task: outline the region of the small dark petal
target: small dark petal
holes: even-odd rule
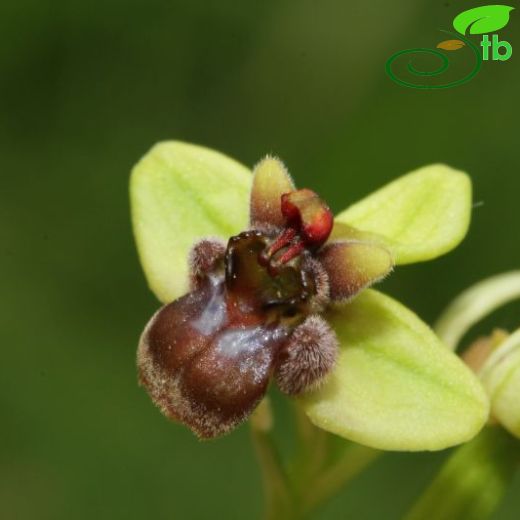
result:
[[[304,322],[296,328],[288,341],[280,350],[276,361],[275,376],[278,385],[281,391],[290,395],[298,394],[316,387],[321,383],[333,367],[337,358],[339,346],[337,338],[334,332],[325,320],[319,316],[315,315],[308,317]]]
[[[219,262],[223,261],[226,249],[225,243],[217,238],[205,238],[196,243],[190,251],[188,262],[190,267],[190,281],[192,290],[199,288],[205,277],[216,267]]]
[[[382,279],[391,272],[393,265],[392,253],[384,246],[379,243],[355,240],[335,241],[327,243],[318,253],[318,257],[328,274],[330,283],[330,295],[332,300],[340,301],[348,301],[363,289]]]

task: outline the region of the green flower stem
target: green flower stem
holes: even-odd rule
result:
[[[461,339],[471,327],[500,307],[520,297],[520,271],[512,271],[507,273],[494,276],[477,283],[460,294],[446,309],[436,323],[435,330],[438,335],[452,350],[456,349]]]
[[[306,509],[310,511],[320,504],[331,498],[336,494],[352,479],[360,473],[376,459],[382,452],[351,442],[345,442],[346,446],[344,452],[333,465],[323,470],[323,473],[317,475],[315,480],[307,491],[305,503]]]
[[[348,482],[363,470],[380,455],[380,451],[338,438],[312,425],[299,406],[295,404],[295,417],[298,451],[293,461],[286,468],[278,450],[271,431],[272,421],[261,420],[266,417],[268,404],[265,400],[259,413],[255,412],[251,425],[252,440],[262,472],[265,498],[266,520],[296,520],[308,517],[310,512],[340,491]]]
[[[297,403],[293,406],[296,429],[298,452],[290,467],[290,475],[297,494],[305,500],[306,488],[309,482],[312,482],[321,471],[326,461],[328,452],[327,439],[329,435],[327,432],[314,426],[307,417],[305,413],[299,405]]]
[[[486,427],[478,436],[468,443],[456,449],[431,484],[406,517],[406,520],[451,520],[455,519],[474,520],[483,520],[489,517],[501,500],[520,463],[520,443],[500,427]]]
[[[265,520],[275,520],[285,518],[289,520],[297,519],[294,495],[291,484],[275,442],[272,432],[273,418],[269,398],[265,397],[252,415],[249,421],[252,441],[262,474],[265,503]]]
[[[294,407],[300,451],[290,473],[293,477],[295,491],[303,511],[308,513],[324,502],[332,497],[352,479],[363,470],[380,455],[380,451],[345,440],[332,435],[321,429],[314,426],[300,406],[297,403]]]
[[[290,483],[270,432],[261,431],[252,426],[251,431],[252,440],[259,463],[261,468],[265,501],[265,514],[266,520],[276,520],[286,518],[290,520],[297,519],[294,496],[290,487]]]

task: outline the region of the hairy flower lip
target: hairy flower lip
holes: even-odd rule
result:
[[[332,215],[327,205],[311,190],[299,190],[276,194],[266,191],[266,183],[260,177],[266,173],[261,163],[256,173],[251,196],[252,208],[269,206],[274,217],[264,210],[264,219],[251,222],[252,228],[229,238],[225,252],[219,242],[202,239],[188,255],[194,264],[191,269],[192,292],[162,308],[147,326],[140,340],[138,362],[141,383],[164,414],[187,425],[201,438],[211,438],[228,432],[249,416],[265,393],[272,374],[283,392],[293,396],[319,387],[336,363],[339,344],[334,331],[317,313],[326,310],[331,295],[338,299],[352,298],[357,292],[385,274],[392,266],[388,252],[384,262],[363,266],[355,263],[364,259],[359,254],[361,242],[337,241],[328,248],[324,246],[332,229]],[[364,246],[371,254],[380,247],[367,242]],[[278,175],[286,177],[286,170],[279,164]],[[286,221],[279,227],[278,210]],[[278,209],[271,201],[272,196],[279,198]],[[253,324],[252,335],[244,332]],[[270,163],[269,176],[276,175]],[[255,186],[263,186],[260,192],[255,191]],[[274,185],[284,185],[281,180]],[[199,361],[206,358],[212,362]]]
[[[327,323],[315,314],[306,319],[315,307],[308,300],[310,287],[305,285],[304,267],[313,264],[303,261],[299,267],[286,266],[274,277],[258,261],[259,250],[268,246],[264,234],[258,231],[246,231],[230,239],[222,261],[210,262],[210,268],[202,281],[199,276],[193,291],[160,309],[152,318],[141,338],[138,353],[139,379],[155,403],[167,417],[185,423],[199,438],[211,438],[227,433],[249,416],[265,393],[272,374],[276,372],[276,379],[282,391],[292,395],[317,386],[333,366],[337,355],[337,340]],[[206,240],[198,244],[192,258],[204,257],[204,248],[213,253],[217,248]]]
[[[187,291],[189,247],[203,236],[214,236],[224,240],[247,228],[247,194],[251,185],[268,196],[250,200],[250,220],[254,229],[279,228],[284,225],[283,215],[279,209],[279,198],[270,196],[273,192],[281,194],[294,190],[294,184],[288,174],[277,176],[281,163],[270,156],[254,168],[264,170],[264,174],[252,177],[245,167],[219,153],[199,146],[178,142],[165,142],[155,146],[134,169],[131,180],[132,217],[140,256],[151,288],[162,301],[173,301]],[[376,350],[367,350],[369,337],[363,334],[353,339],[340,330],[340,364],[355,351],[363,355],[380,350],[376,360],[400,355],[399,337],[407,348],[402,353],[414,353],[414,361],[428,368],[429,355],[441,356],[442,362],[429,369],[431,386],[426,385],[422,377],[416,378],[406,362],[400,375],[382,393],[372,394],[375,389],[381,388],[387,374],[382,365],[371,361],[364,380],[358,380],[360,392],[366,396],[362,407],[352,407],[348,417],[328,417],[321,426],[352,439],[350,428],[357,423],[356,441],[373,446],[399,450],[440,449],[471,438],[481,427],[488,414],[482,388],[463,364],[442,348],[423,351],[420,337],[415,348],[408,350],[413,337],[406,335],[421,323],[417,317],[399,321],[398,310],[383,306],[377,311],[391,336],[383,336]],[[337,216],[333,232],[327,243],[364,241],[389,252],[398,264],[431,259],[447,252],[461,241],[467,230],[471,208],[471,186],[467,175],[443,165],[432,165],[408,174],[377,191]],[[387,427],[378,426],[373,407],[379,399],[386,402],[385,408],[392,412],[393,442],[388,442]],[[416,381],[415,399],[406,410],[400,409],[401,391]],[[444,392],[442,382],[460,385],[460,391],[452,395]],[[361,301],[357,298],[339,309],[357,310]],[[367,367],[358,365],[350,375],[357,378]],[[328,377],[315,396],[321,395],[329,386]],[[323,404],[333,405],[336,397],[329,395]],[[363,251],[352,249],[347,253],[362,256]],[[323,294],[327,295],[327,281],[322,284]],[[189,225],[181,225],[186,219],[189,214]],[[354,290],[346,283],[345,291]],[[374,301],[376,308],[383,302]]]

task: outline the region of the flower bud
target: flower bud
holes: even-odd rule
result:
[[[491,353],[479,373],[482,382],[490,398],[492,415],[498,422],[512,434],[520,439],[520,328],[512,334],[496,348]]]

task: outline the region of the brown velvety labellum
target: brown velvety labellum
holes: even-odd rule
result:
[[[192,292],[161,308],[150,321],[142,335],[138,351],[139,379],[166,417],[185,423],[201,438],[211,438],[228,432],[249,416],[264,395],[273,374],[282,391],[288,394],[297,394],[317,385],[331,369],[336,359],[337,339],[325,320],[318,316],[330,301],[330,275],[320,261],[319,253],[331,232],[334,220],[331,211],[315,192],[307,189],[296,190],[284,167],[277,159],[267,157],[256,167],[251,200],[251,218],[254,229],[230,238],[226,246],[216,239],[203,239],[194,245],[189,257]]]
[[[267,326],[262,315],[249,312],[245,315],[237,311],[234,303],[226,296],[223,281],[210,280],[201,291],[194,292],[163,307],[154,318],[143,341],[142,354],[145,366],[141,365],[142,380],[154,399],[170,417],[186,423],[201,437],[212,437],[228,430],[250,413],[266,391],[276,350],[288,336],[291,329],[277,322]]]
[[[138,356],[140,379],[154,401],[168,417],[184,422],[200,437],[209,438],[227,432],[248,416],[265,393],[274,368],[278,351],[290,336],[291,332],[305,317],[305,303],[313,295],[314,287],[308,274],[298,266],[286,265],[273,277],[259,261],[259,255],[268,245],[268,239],[259,232],[247,232],[230,239],[225,256],[225,273],[218,269],[211,271],[196,290],[160,309],[146,328],[141,339]]]

